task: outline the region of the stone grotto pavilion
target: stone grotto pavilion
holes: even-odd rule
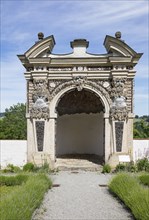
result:
[[[106,54],[93,54],[86,52],[90,42],[84,39],[76,39],[70,43],[73,52],[66,54],[53,54],[52,51],[55,44],[55,40],[53,35],[44,38],[43,32],[38,34],[38,41],[27,51],[22,55],[18,55],[19,58],[26,70],[25,73],[27,93],[27,107],[26,111],[27,125],[27,158],[29,162],[33,162],[40,166],[45,160],[54,168],[57,158],[66,156],[88,155],[88,157],[95,155],[102,162],[108,163],[113,166],[117,164],[119,155],[129,155],[132,159],[133,139],[133,101],[134,77],[136,72],[134,68],[143,53],[137,53],[122,40],[120,32],[116,32],[115,37],[110,36],[106,36],[103,43],[107,52]]]

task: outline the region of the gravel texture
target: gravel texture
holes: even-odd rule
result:
[[[90,172],[80,171],[76,172],[66,171],[61,171],[55,175],[51,175],[52,181],[53,179],[53,184],[60,184],[60,187],[54,187],[50,190],[48,192],[45,196],[44,200],[40,208],[36,210],[33,216],[32,220],[98,220],[111,220],[115,219],[120,220],[129,220],[133,218],[129,211],[125,208],[123,204],[114,197],[108,192],[108,188],[105,186],[109,181],[111,179],[111,175],[106,174],[106,175],[95,172]],[[103,184],[104,186],[98,186]]]

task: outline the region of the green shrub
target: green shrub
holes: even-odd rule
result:
[[[15,165],[13,171],[14,169],[14,173],[18,173],[22,172],[22,169],[20,167],[16,166]]]
[[[132,212],[136,219],[137,220],[148,220],[149,218],[149,208],[148,210],[149,204],[149,189],[144,187],[140,185],[138,179],[129,175],[130,174],[123,173],[119,173],[118,175],[113,178],[109,185],[109,188],[111,192],[115,194],[124,202],[126,206],[130,208]]]
[[[102,173],[110,173],[111,171],[111,166],[108,164],[104,164],[106,165],[103,165]]]
[[[126,171],[129,172],[136,172],[137,170],[137,168],[133,161],[132,161],[128,163],[123,164],[125,163],[120,163],[116,166],[115,171],[116,172]]]
[[[35,174],[33,175],[29,175],[27,180],[25,184],[21,184],[23,185],[17,187],[7,195],[2,197],[0,201],[0,212],[1,220],[7,220],[11,219],[20,220],[30,220],[35,209],[40,205],[46,191],[50,188],[52,184],[50,179],[44,174]]]
[[[47,173],[51,171],[48,163],[47,162],[43,162],[45,163],[41,166],[36,166],[35,164],[33,171],[37,173]]]
[[[2,171],[5,173],[9,173],[9,172],[13,173],[14,172],[14,168],[13,164],[8,164],[7,167]]]
[[[116,172],[125,171],[126,169],[126,165],[124,164],[119,163],[116,167],[115,170]]]
[[[127,170],[125,171],[132,172],[136,172],[137,171],[137,167],[132,160],[131,162],[127,163],[125,169]]]
[[[7,167],[2,171],[5,173],[17,173],[23,171],[19,168],[21,167],[15,166],[12,164],[8,164]]]
[[[147,186],[149,186],[149,174],[143,174],[139,176],[139,179],[141,183]]]
[[[149,172],[149,160],[146,158],[141,159],[137,160],[136,164],[137,166],[138,171],[145,171]]]
[[[28,163],[23,166],[23,171],[25,171],[26,173],[26,171],[30,172],[34,171],[35,167],[33,163]]]
[[[22,183],[27,181],[28,177],[29,176],[23,175],[18,175],[16,176],[0,176],[0,186],[6,185],[7,186],[21,185]]]

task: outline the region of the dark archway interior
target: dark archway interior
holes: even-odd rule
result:
[[[104,153],[104,121],[103,116],[104,108],[100,99],[96,94],[88,90],[83,89],[82,91],[78,91],[77,88],[66,93],[61,98],[57,106],[56,110],[58,114],[57,122],[56,127],[56,156],[59,157],[74,157],[78,156],[81,158],[88,154],[90,159],[95,158],[94,155],[103,159]]]
[[[103,106],[100,100],[101,99],[94,94],[96,93],[93,93],[87,90],[83,89],[82,91],[78,91],[77,89],[70,91],[63,96],[60,100],[56,109],[58,113],[60,116],[66,114],[87,113],[85,114],[94,113],[100,113],[102,110],[103,112]]]

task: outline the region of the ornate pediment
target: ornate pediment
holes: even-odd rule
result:
[[[106,36],[104,41],[104,45],[108,53],[111,54],[111,52],[114,56],[129,57],[133,58],[133,63],[137,63],[137,62],[140,58],[142,55],[142,53],[138,53],[136,52],[121,39],[121,34],[120,32],[116,32],[115,37],[114,37],[107,35]]]
[[[18,55],[18,57],[22,63],[25,67],[28,67],[29,63],[36,63],[40,62],[40,58],[42,58],[47,55],[45,54],[51,53],[52,50],[55,44],[55,40],[53,35],[47,37],[45,38],[40,39],[38,35],[39,40],[28,50],[22,55]],[[46,61],[47,63],[47,60],[43,61],[45,62]],[[49,63],[49,58],[48,61]],[[46,60],[46,57],[45,58]]]

